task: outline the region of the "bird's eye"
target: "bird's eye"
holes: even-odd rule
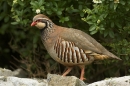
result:
[[[40,22],[42,20],[37,20],[34,22]]]

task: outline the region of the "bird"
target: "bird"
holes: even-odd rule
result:
[[[50,56],[56,61],[63,65],[67,67],[67,69],[63,74],[62,76],[66,76],[72,69],[74,66],[78,66],[81,69],[80,80],[85,80],[86,78],[84,77],[85,71],[85,66],[90,64],[94,61],[97,60],[101,60],[105,59],[110,58],[121,60],[121,59],[112,53],[110,52],[98,42],[92,37],[86,33],[80,30],[72,28],[63,27],[55,24],[50,18],[43,14],[38,14],[33,17],[33,22],[32,20],[31,26],[36,26],[39,30],[40,28],[41,34],[40,32],[42,42]]]

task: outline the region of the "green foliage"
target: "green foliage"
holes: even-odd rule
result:
[[[110,43],[106,43],[110,48],[111,46],[113,50],[114,48],[116,53],[117,51],[118,55],[121,55],[121,57],[124,53],[127,57],[128,60],[129,58],[129,54],[130,50],[128,49],[130,48],[129,45],[130,38],[129,40],[130,26],[130,20],[129,22],[130,18],[129,13],[130,11],[128,7],[129,7],[130,3],[130,1],[127,0],[125,3],[123,0],[119,0],[121,1],[118,3],[116,3],[112,1],[102,1],[102,3],[98,4],[93,4],[93,9],[89,8],[85,9],[83,9],[83,12],[87,14],[87,16],[85,16],[81,19],[90,25],[89,32],[90,30],[90,34],[94,34],[99,33],[104,37],[101,38],[107,38],[106,41]],[[122,48],[123,50],[125,52],[122,52]],[[125,45],[127,46],[124,46]]]
[[[130,1],[128,0],[125,1],[121,0],[117,3],[118,0],[102,0],[102,3],[94,3],[91,1],[85,0],[87,1],[81,0],[25,0],[12,0],[14,1],[9,0],[7,1],[1,0],[0,3],[1,6],[0,11],[1,11],[0,18],[1,23],[0,30],[0,40],[2,40],[0,44],[1,45],[0,50],[0,58],[10,61],[13,61],[14,66],[16,67],[20,67],[24,69],[28,72],[28,76],[31,77],[46,77],[47,72],[53,73],[57,73],[61,74],[61,68],[59,64],[50,58],[50,57],[47,53],[40,39],[40,34],[39,30],[34,27],[30,27],[30,25],[32,21],[33,16],[37,14],[38,13],[42,13],[46,15],[56,24],[62,26],[77,28],[86,32],[90,33],[94,38],[98,40],[110,51],[123,59],[122,63],[114,60],[109,60],[97,62],[96,65],[94,64],[88,66],[86,70],[86,75],[90,82],[103,79],[107,77],[118,76],[119,76],[123,75],[122,72],[125,73],[124,75],[128,75],[130,72],[129,73],[130,67],[129,69],[130,63],[130,34],[130,15],[129,17],[130,9]],[[3,65],[0,61],[0,65],[2,65],[2,67],[10,67],[7,65]],[[19,61],[19,66],[15,63],[14,58],[18,63]],[[71,73],[77,75],[80,73]],[[13,56],[14,60],[11,60],[13,58],[10,56]],[[71,71],[74,72],[76,71]]]

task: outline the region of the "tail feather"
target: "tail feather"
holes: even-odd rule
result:
[[[98,54],[99,55],[94,55],[95,59],[96,59],[99,60],[97,59],[101,60],[105,59],[110,58],[110,57],[106,55],[102,55]]]
[[[95,59],[103,60],[104,59],[111,58],[121,60],[121,59],[110,52],[108,51],[103,53],[106,53],[104,54],[100,54],[93,52],[89,50],[86,50],[85,53],[95,57]]]
[[[107,55],[103,55],[95,53],[94,54],[90,54],[92,55],[96,58],[95,59],[103,60],[104,59],[112,58],[116,59],[121,60],[121,59],[114,55],[115,56],[111,57]]]

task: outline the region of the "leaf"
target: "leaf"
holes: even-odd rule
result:
[[[126,2],[122,0],[119,2],[123,5],[127,4],[126,3]]]
[[[126,11],[129,11],[129,7],[126,7]]]
[[[112,3],[114,2],[110,3],[110,9],[113,9],[114,7],[114,3]]]
[[[106,29],[104,32],[104,36],[105,38],[108,34],[108,31]]]
[[[79,10],[82,10],[82,5],[79,5]]]
[[[115,4],[114,5],[114,9],[115,11],[118,5],[118,3],[117,3]]]
[[[43,1],[45,0],[40,0],[39,3],[41,7],[45,2]]]
[[[9,21],[9,17],[7,15],[4,19],[4,21],[5,23]]]
[[[65,21],[69,21],[69,17],[65,17],[64,19]]]
[[[74,9],[70,10],[73,12],[78,12],[80,10]]]
[[[117,22],[114,23],[118,26],[117,27],[121,28],[123,27],[119,24],[118,20]]]
[[[53,8],[51,9],[55,12],[57,12],[57,8]]]
[[[95,30],[89,33],[92,35],[94,34],[97,33],[98,30]]]
[[[12,25],[16,25],[20,23],[17,22],[11,22]]]
[[[100,30],[105,30],[105,28],[101,27]]]
[[[113,29],[114,26],[114,22],[111,22],[111,26]]]
[[[80,17],[83,17],[84,15],[84,13],[82,11],[80,14]]]
[[[60,18],[59,22],[64,23],[64,17],[63,17],[61,18]]]
[[[89,29],[89,31],[93,31],[96,30],[96,25],[92,25]]]
[[[53,14],[52,13],[52,11],[48,10],[47,13],[49,15]]]
[[[57,11],[57,15],[61,15],[63,13],[61,11]]]
[[[89,25],[94,24],[92,21],[87,21],[87,22]]]
[[[93,16],[88,16],[86,17],[87,21],[89,20],[92,20],[93,18]]]
[[[57,3],[55,2],[53,3],[56,8],[58,7]]]
[[[109,36],[112,38],[114,38],[114,32],[110,30],[109,32]]]
[[[70,22],[67,23],[69,27],[72,27],[72,23]]]

